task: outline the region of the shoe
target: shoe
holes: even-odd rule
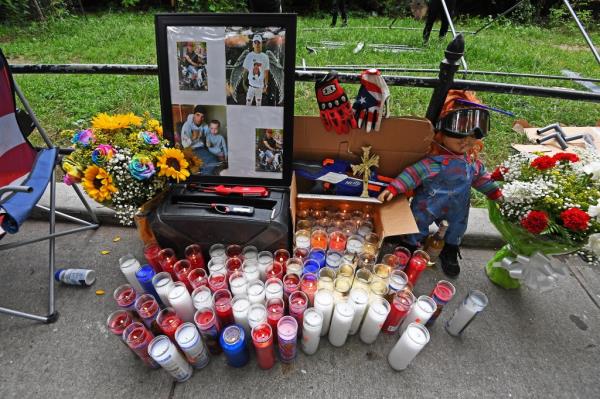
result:
[[[446,276],[453,278],[458,276],[460,272],[460,266],[458,262],[458,257],[462,258],[460,251],[459,246],[446,243],[443,248],[439,256],[441,262],[441,266],[443,271]]]

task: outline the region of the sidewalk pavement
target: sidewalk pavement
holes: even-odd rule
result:
[[[103,226],[97,230],[57,239],[57,266],[89,268],[97,271],[97,281],[90,289],[57,284],[56,301],[60,316],[55,324],[45,325],[0,314],[0,398],[166,398],[315,397],[348,398],[352,397],[495,398],[499,397],[580,398],[599,398],[598,367],[600,360],[600,272],[572,258],[569,263],[572,274],[562,281],[560,289],[544,293],[523,289],[507,291],[490,284],[482,268],[494,252],[486,249],[467,249],[463,251],[462,274],[454,281],[458,293],[431,329],[431,341],[404,372],[393,372],[385,359],[398,336],[380,336],[374,345],[365,345],[354,335],[343,348],[334,348],[324,338],[316,355],[308,356],[302,354],[289,366],[278,363],[268,371],[258,369],[253,354],[249,365],[238,370],[228,367],[223,356],[213,357],[208,368],[196,372],[187,383],[174,383],[163,370],[148,370],[105,326],[107,317],[116,307],[111,294],[116,287],[126,282],[117,265],[120,256],[130,252],[142,260],[142,247],[134,229]],[[0,281],[0,306],[44,312],[47,243],[4,251],[0,265],[3,277]],[[481,289],[489,298],[489,305],[467,329],[461,338],[453,338],[444,331],[443,325],[470,289]],[[436,267],[424,272],[415,289],[416,294],[428,294],[436,281],[444,277]],[[47,223],[30,221],[23,226],[21,239],[47,230]],[[97,289],[105,290],[105,295],[95,295]],[[70,226],[60,223],[58,230]],[[106,255],[99,254],[101,250],[111,251]]]

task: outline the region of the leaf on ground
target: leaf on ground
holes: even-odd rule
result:
[[[101,296],[105,294],[105,290],[99,289],[95,291],[95,293],[97,296]]]
[[[121,238],[120,236],[116,236],[113,238],[113,242],[118,242],[122,239]]]
[[[111,254],[110,253],[110,251],[108,250],[103,250],[99,252],[103,255]]]

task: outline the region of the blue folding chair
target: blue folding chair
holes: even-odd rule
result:
[[[33,209],[37,208],[49,213],[49,234],[34,238],[0,245],[1,251],[45,240],[49,241],[49,271],[48,282],[49,286],[48,309],[47,315],[38,315],[1,307],[0,312],[52,324],[57,318],[59,313],[55,310],[54,285],[55,238],[99,227],[99,220],[76,184],[71,186],[84,205],[92,221],[90,222],[56,211],[56,183],[55,168],[59,162],[61,150],[55,147],[42,127],[21,91],[12,77],[7,60],[0,49],[0,240],[8,233],[16,234]],[[59,232],[54,231],[56,215],[84,226]],[[47,148],[35,148],[26,138],[33,128],[37,128]],[[49,185],[50,187],[50,208],[37,203]],[[30,121],[31,128],[28,133],[21,128],[23,124],[21,115]],[[16,93],[26,111],[17,111],[15,97]]]

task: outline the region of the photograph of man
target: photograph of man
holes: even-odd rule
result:
[[[206,77],[206,42],[193,42],[177,42],[178,52],[178,58],[180,69],[179,90],[200,90],[204,91],[208,90],[208,83]]]
[[[263,93],[266,93],[268,89],[269,75],[269,58],[266,54],[262,52],[262,36],[258,34],[253,36],[252,43],[253,51],[248,53],[245,58],[243,63],[244,73],[248,80],[248,90],[246,96],[246,105],[250,107],[255,99],[256,106],[261,106]]]
[[[203,163],[201,171],[201,175],[209,175],[214,174],[215,168],[219,165],[219,161],[215,155],[207,149],[206,143],[206,139],[210,133],[210,126],[205,122],[206,118],[206,111],[204,107],[200,105],[196,105],[193,110],[193,113],[188,115],[181,129],[181,144],[184,148],[191,147],[196,155],[201,159]]]
[[[281,132],[279,131],[275,134],[273,129],[256,129],[257,139],[257,162],[256,169],[257,171],[280,172],[282,171],[282,145]],[[276,136],[280,139],[278,140],[274,137]]]
[[[206,144],[209,152],[215,156],[221,162],[226,162],[227,158],[227,146],[226,139],[220,134],[219,130],[221,125],[220,121],[215,119],[210,121],[209,125],[209,129],[210,133],[206,138]]]

